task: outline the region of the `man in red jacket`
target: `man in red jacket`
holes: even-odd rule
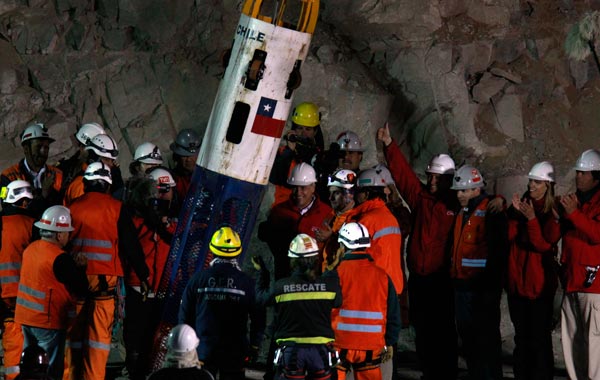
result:
[[[566,294],[562,306],[562,343],[566,367],[569,377],[573,379],[600,379],[600,361],[597,360],[600,348],[600,336],[598,322],[600,318],[600,280],[596,279],[600,261],[600,151],[590,149],[582,153],[575,166],[576,174],[576,192],[560,197],[561,213],[561,223],[563,231],[562,253],[561,260],[566,284],[565,289]]]
[[[315,238],[315,232],[322,227],[326,217],[331,213],[331,207],[319,200],[315,193],[317,180],[315,171],[311,165],[303,162],[294,167],[287,181],[292,187],[292,194],[288,200],[273,207],[266,221],[259,225],[258,235],[259,239],[267,243],[273,255],[274,263],[274,274],[276,280],[290,275],[290,262],[287,254],[289,243],[297,234],[304,233]],[[323,247],[320,242],[319,247],[321,252]]]
[[[407,267],[410,273],[408,284],[411,323],[415,329],[417,354],[424,380],[451,379],[456,378],[457,366],[457,338],[454,320],[454,298],[449,271],[449,256],[446,248],[458,205],[455,192],[450,189],[455,167],[454,162],[450,156],[443,154],[434,156],[426,169],[427,181],[425,185],[421,182],[395,142],[391,138],[387,123],[384,128],[378,130],[378,139],[384,143],[384,150],[389,169],[399,192],[411,209],[413,223],[407,249]]]

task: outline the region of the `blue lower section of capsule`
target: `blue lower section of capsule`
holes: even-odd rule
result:
[[[185,286],[195,272],[208,266],[214,255],[209,251],[209,243],[214,232],[220,227],[225,224],[229,225],[241,235],[243,250],[237,261],[241,264],[252,233],[266,186],[235,179],[197,166],[194,172],[187,196],[183,203],[177,228],[171,244],[171,248],[158,293],[159,297],[165,297],[165,303],[163,321],[176,324],[179,305]]]

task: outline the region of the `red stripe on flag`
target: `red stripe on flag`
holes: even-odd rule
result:
[[[262,135],[276,138],[280,138],[282,134],[283,130],[285,126],[285,120],[275,119],[260,115],[257,114],[252,127],[251,132]]]

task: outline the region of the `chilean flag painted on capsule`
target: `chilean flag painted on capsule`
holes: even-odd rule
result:
[[[264,97],[261,98],[251,131],[254,133],[275,138],[280,138],[286,121],[273,118],[274,112],[277,104],[277,100]]]

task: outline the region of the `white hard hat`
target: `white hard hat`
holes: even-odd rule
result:
[[[464,190],[468,189],[481,188],[485,186],[484,180],[479,170],[473,167],[468,165],[464,165],[455,172],[451,189],[456,190]]]
[[[160,185],[168,185],[171,187],[175,187],[176,183],[170,172],[162,168],[155,168],[149,172],[148,175],[150,177],[154,180]]]
[[[104,128],[98,123],[93,122],[91,123],[87,123],[82,125],[78,130],[75,135],[76,139],[82,144],[86,145],[88,142],[90,140],[97,135],[102,134],[106,134]]]
[[[345,131],[338,135],[337,142],[340,147],[341,151],[352,151],[363,152],[362,143],[360,139],[357,134],[351,131]]]
[[[338,235],[338,242],[341,243],[349,249],[353,250],[361,248],[367,248],[371,246],[369,233],[367,229],[364,225],[354,222],[349,223],[345,223],[341,228]]]
[[[110,168],[102,162],[95,162],[88,165],[85,171],[83,178],[87,180],[102,180],[112,185],[112,178]]]
[[[95,136],[89,141],[84,149],[94,151],[98,156],[113,159],[117,159],[119,153],[116,142],[109,135],[105,134],[100,134]]]
[[[298,164],[293,168],[287,181],[288,184],[294,186],[306,186],[317,182],[316,173],[312,166],[303,162]]]
[[[26,181],[22,180],[15,180],[6,185],[6,197],[4,198],[4,202],[10,204],[14,204],[19,200],[23,198],[33,199],[32,188],[30,183]]]
[[[600,171],[600,152],[594,149],[590,149],[583,152],[577,161],[574,169],[578,171]]]
[[[71,217],[69,209],[63,206],[57,205],[58,206],[53,206],[45,210],[40,220],[34,223],[35,226],[41,229],[50,231],[63,232],[69,232],[74,230],[71,224]]]
[[[384,163],[380,163],[372,167],[377,171],[378,171],[383,178],[386,185],[391,185],[395,184],[395,183],[392,177],[391,173],[387,167]]]
[[[338,187],[346,189],[350,189],[354,187],[356,182],[356,175],[354,171],[347,169],[340,169],[329,176],[327,187],[331,186]]]
[[[381,170],[371,168],[363,171],[359,174],[357,185],[359,187],[386,187],[386,181],[383,174]]]
[[[21,135],[21,146],[24,142],[35,139],[45,139],[51,142],[55,142],[55,139],[51,138],[46,127],[41,123],[37,123],[28,126]]]
[[[315,256],[319,254],[319,248],[316,240],[310,236],[306,234],[301,233],[296,236],[290,243],[288,251],[288,257],[295,258],[299,258],[310,257]]]
[[[528,174],[528,178],[531,179],[545,181],[555,182],[554,177],[554,170],[553,165],[546,161],[541,162],[537,163],[533,166]]]
[[[433,157],[427,167],[426,171],[427,173],[442,174],[454,174],[455,168],[455,163],[453,159],[449,155],[445,154],[438,154]]]
[[[167,345],[169,350],[178,353],[183,353],[190,352],[196,349],[200,342],[198,338],[194,329],[190,326],[186,324],[179,324],[173,328],[170,332],[168,336]]]
[[[157,164],[159,165],[163,163],[162,155],[160,149],[154,144],[150,142],[144,142],[137,147],[134,154],[134,160],[142,163],[149,164]]]

